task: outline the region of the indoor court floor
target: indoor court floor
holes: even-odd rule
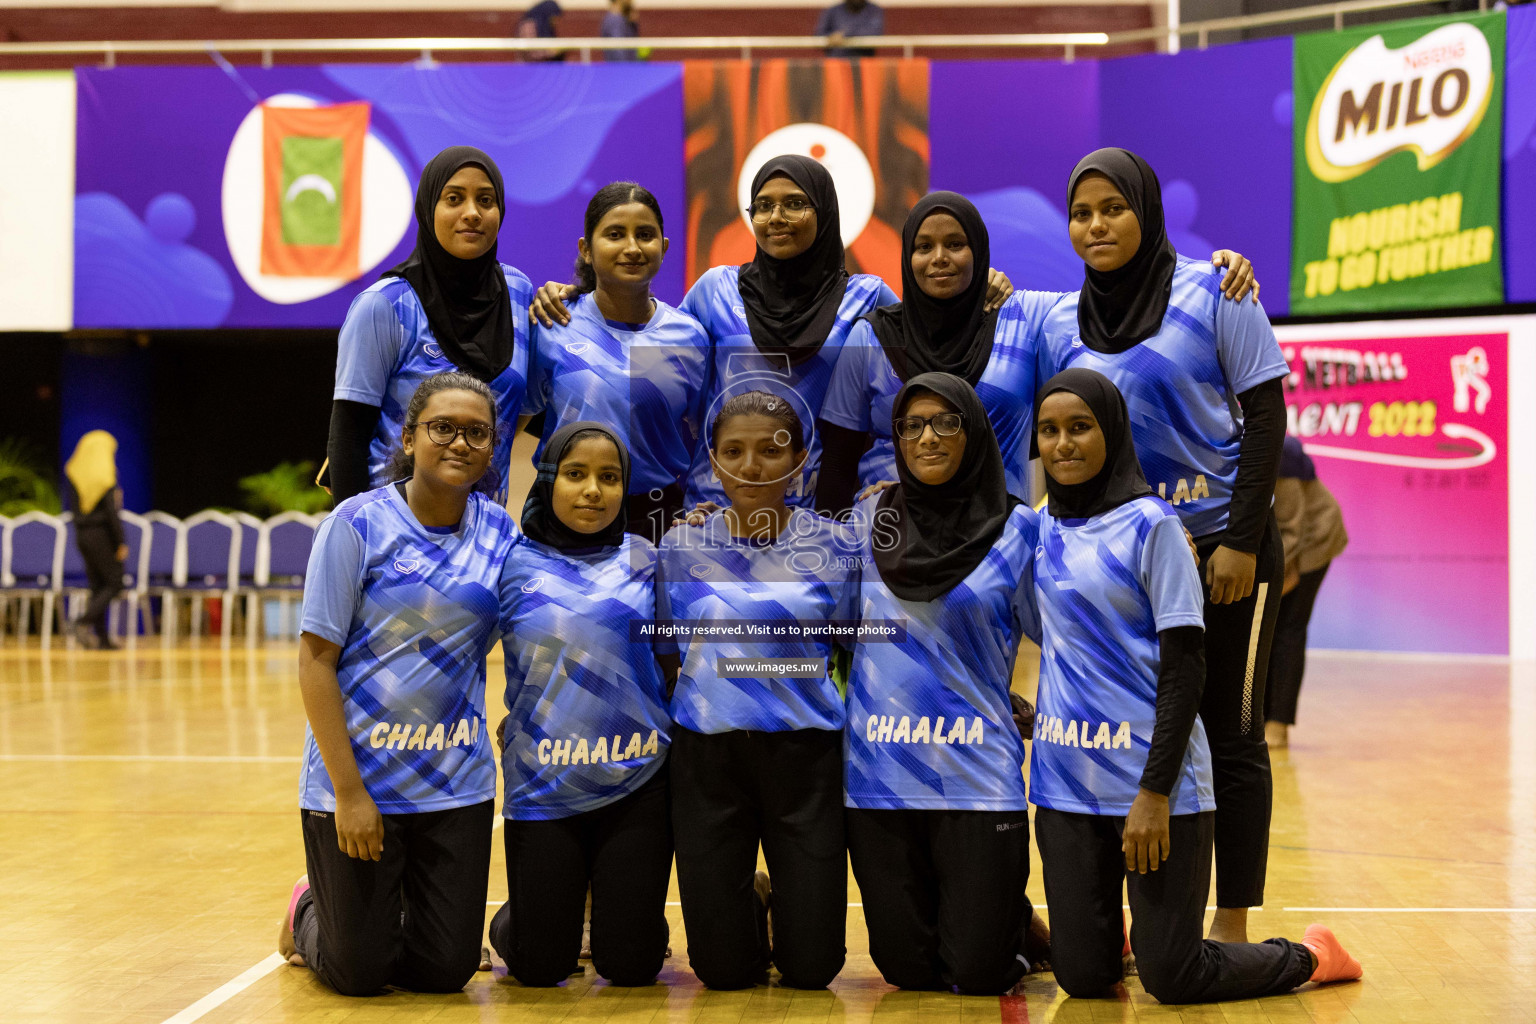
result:
[[[847,967],[829,991],[705,992],[689,971],[679,909],[669,904],[674,955],[654,988],[617,990],[586,973],[553,990],[524,989],[498,967],[453,996],[338,997],[274,954],[276,925],[304,863],[295,808],[303,721],[293,644],[246,647],[205,641],[164,649],[155,641],[117,654],[0,646],[0,914],[0,1021],[104,1024],[453,1021],[756,1024],[1104,1022],[1150,1019],[1243,1022],[1536,1022],[1536,665],[1493,660],[1318,654],[1313,657],[1292,748],[1274,753],[1275,802],[1267,906],[1252,913],[1250,936],[1297,936],[1314,919],[1328,923],[1365,966],[1365,980],[1265,1000],[1209,1006],[1162,1007],[1129,980],[1119,1000],[1068,1000],[1047,973],[1029,976],[1018,994],[1001,999],[898,992],[883,983],[870,962],[856,887],[850,893]],[[498,833],[488,899],[499,903],[506,884]],[[492,717],[501,713],[499,652],[490,667]],[[1037,859],[1030,894],[1042,901]]]

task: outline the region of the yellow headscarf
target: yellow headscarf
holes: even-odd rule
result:
[[[115,465],[116,440],[108,431],[98,429],[87,432],[79,441],[72,455],[65,465],[65,473],[77,493],[79,501],[78,515],[85,515],[94,510],[101,498],[117,486],[117,475]]]

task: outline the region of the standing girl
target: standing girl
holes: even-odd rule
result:
[[[1033,913],[1025,888],[1029,872],[1027,797],[1023,775],[1024,745],[1011,714],[1010,681],[1032,594],[1022,585],[1033,553],[1033,513],[1007,490],[1002,458],[982,401],[963,379],[947,373],[922,373],[903,385],[893,407],[898,483],[861,503],[854,518],[864,566],[858,600],[860,621],[904,620],[906,637],[895,642],[860,642],[853,653],[846,736],[846,797],[849,851],[863,901],[872,959],[887,982],[908,989],[953,989],[970,994],[1006,993],[1030,967],[1024,944]]]
[[[387,482],[390,457],[400,436],[408,403],[424,379],[454,368],[487,384],[506,422],[499,425],[489,468],[495,475],[492,491],[504,502],[514,430],[523,402],[529,363],[527,312],[532,286],[520,271],[497,262],[497,238],[506,207],[500,170],[487,154],[473,147],[455,145],[436,155],[423,170],[415,196],[416,243],[411,255],[353,301],[339,335],[336,380],[328,446],[329,487],[337,502]]]
[[[588,204],[576,265],[577,291],[567,323],[534,328],[536,354],[529,384],[528,412],[546,411],[543,436],[549,438],[565,424],[582,419],[612,424],[619,430],[633,461],[625,528],[657,542],[683,505],[685,481],[700,441],[710,340],[694,318],[654,298],[649,291],[668,248],[659,204],[650,192],[634,182],[615,182],[598,191]],[[545,439],[534,457],[537,464],[548,444]]]
[[[1154,492],[1171,504],[1196,542],[1208,595],[1204,608],[1206,685],[1200,714],[1210,741],[1215,783],[1215,836],[1218,909],[1210,935],[1224,941],[1246,941],[1247,908],[1263,902],[1272,793],[1269,760],[1263,732],[1265,677],[1283,570],[1278,530],[1269,509],[1286,422],[1280,379],[1289,371],[1263,310],[1255,304],[1221,301],[1215,267],[1176,255],[1165,233],[1159,181],[1144,160],[1123,149],[1101,149],[1080,161],[1069,183],[1069,229],[1073,245],[1087,266],[1084,288],[1051,310],[1040,349],[1042,380],[1069,366],[1095,369],[1117,384],[1129,408],[1137,455]]]
[[[305,580],[299,679],[308,722],[299,802],[309,874],[294,887],[278,948],[293,961],[298,957],[340,994],[369,995],[389,984],[417,991],[446,992],[460,990],[480,964],[496,771],[485,722],[485,656],[496,635],[498,582],[514,530],[509,516],[484,490],[497,437],[495,400],[486,384],[465,373],[431,376],[417,388],[405,410],[394,482],[345,500],[318,529]]]
[[[1109,379],[1089,369],[1070,369],[1053,377],[1041,391],[1036,410],[1038,450],[1047,475],[1048,511],[1040,516],[1032,572],[1023,584],[1036,596],[1042,640],[1041,676],[1029,783],[1051,914],[1051,962],[1059,985],[1073,997],[1105,996],[1121,981],[1122,886],[1129,883],[1130,938],[1143,988],[1164,1004],[1246,999],[1286,992],[1306,982],[1358,979],[1362,971],[1325,926],[1311,925],[1301,943],[1276,938],[1256,944],[1201,941],[1201,929],[1209,888],[1215,800],[1205,731],[1196,718],[1204,678],[1203,603],[1199,578],[1176,511],[1151,493],[1137,461],[1126,403]]]
[[[87,432],[80,439],[65,466],[65,475],[73,496],[75,539],[85,565],[90,588],[90,596],[86,607],[74,626],[75,635],[98,649],[117,649],[108,630],[108,614],[111,602],[123,589],[124,564],[128,551],[118,513],[117,474],[115,464],[116,440],[108,431],[98,429]]]
[[[678,877],[691,966],[702,982],[715,989],[745,988],[762,980],[771,961],[788,987],[818,989],[830,983],[845,962],[847,874],[840,782],[844,699],[827,671],[834,648],[824,629],[831,621],[850,619],[857,572],[846,529],[786,500],[809,459],[801,421],[788,401],[772,393],[751,391],[726,399],[710,431],[710,459],[725,489],[729,507],[668,533],[661,544],[657,619],[682,629],[725,630],[677,639],[682,665],[673,699],[672,794]],[[773,937],[769,948],[764,893],[753,891],[759,844],[772,877]],[[763,668],[763,659],[786,659],[778,668]]]
[[[651,642],[639,630],[655,623],[655,548],[648,540],[625,532],[624,508],[631,467],[629,455],[615,428],[578,420],[550,435],[522,516],[523,535],[515,542],[500,579],[509,717],[503,723],[505,842],[509,898],[490,923],[491,942],[523,984],[547,986],[561,983],[577,967],[588,888],[592,895],[591,951],[596,971],[615,985],[649,985],[662,967],[668,939],[665,904],[673,854],[666,761],[671,728],[665,685]]]

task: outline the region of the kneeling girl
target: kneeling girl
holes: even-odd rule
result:
[[[1358,979],[1362,971],[1325,926],[1313,924],[1300,943],[1278,938],[1257,944],[1201,940],[1211,872],[1215,801],[1209,747],[1197,714],[1204,685],[1203,598],[1200,579],[1176,512],[1151,492],[1137,462],[1125,400],[1107,377],[1078,367],[1053,376],[1038,395],[1035,415],[1037,449],[1047,474],[1048,510],[1040,516],[1032,579],[1043,633],[1041,671],[1029,785],[1051,919],[1051,960],[1059,986],[1072,996],[1104,996],[1122,979],[1122,883],[1129,887],[1130,941],[1144,990],[1166,1004],[1241,999],[1284,993],[1306,982]]]
[[[666,764],[671,726],[662,672],[643,628],[654,622],[655,547],[641,536],[625,533],[630,458],[614,428],[580,420],[561,427],[550,436],[522,515],[523,531],[507,559],[500,583],[509,717],[502,723],[505,843],[509,899],[492,920],[489,937],[513,976],[526,985],[555,986],[576,970],[587,894],[592,896],[591,945],[595,970],[615,985],[644,985],[653,982],[665,957],[668,933],[664,910],[673,854]]]
[[[983,403],[964,378],[932,371],[913,376],[896,396],[892,426],[899,483],[855,507],[863,564],[858,605],[865,628],[880,620],[905,621],[905,637],[896,642],[860,642],[855,649],[849,684],[845,780],[849,853],[863,899],[872,959],[887,982],[908,989],[954,989],[971,994],[1005,993],[1030,967],[1024,946],[1033,911],[1025,892],[1029,870],[1027,796],[1023,776],[1024,744],[1012,717],[1010,682],[1032,592],[1021,584],[1033,553],[1033,512],[1008,492],[1003,458]]]

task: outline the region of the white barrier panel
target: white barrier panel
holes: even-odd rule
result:
[[[74,72],[0,72],[0,202],[0,330],[67,330],[72,327],[76,97]]]

